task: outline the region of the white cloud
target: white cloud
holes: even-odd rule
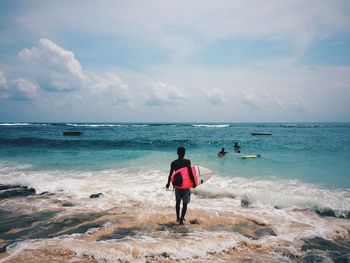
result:
[[[119,76],[111,72],[107,72],[103,74],[97,74],[91,73],[89,79],[89,85],[91,93],[97,95],[101,94],[107,96],[107,98],[111,99],[114,104],[126,103],[130,103],[131,98],[132,96],[129,89],[128,85],[124,82],[122,80]]]
[[[183,91],[175,85],[167,84],[164,83],[160,81],[152,81],[148,83],[147,84],[145,88],[145,92],[149,94],[146,95],[146,99],[145,101],[147,105],[155,106],[158,105],[176,105],[182,102],[187,97],[184,91]]]
[[[7,99],[9,96],[9,91],[7,83],[8,85],[8,83],[4,73],[1,70],[0,73],[0,100],[5,99]]]
[[[0,88],[3,87],[5,87],[7,84],[7,80],[4,73],[1,71],[0,72]]]
[[[263,93],[262,95],[262,99],[265,104],[282,109],[286,109],[286,107],[279,98],[271,96],[271,95],[267,93]]]
[[[10,84],[11,88],[11,97],[12,97],[16,100],[33,100],[38,97],[39,86],[36,84],[32,83],[29,79],[23,78],[16,78],[18,79],[11,80]]]
[[[261,105],[261,100],[257,95],[245,92],[246,91],[241,91],[240,95],[241,97],[241,102],[245,105],[249,107],[254,109],[258,109]]]
[[[39,39],[38,45],[29,49],[26,48],[19,52],[19,56],[23,61],[27,62],[29,67],[28,70],[37,78],[40,83],[42,88],[51,91],[71,91],[83,87],[86,81],[86,77],[79,62],[75,57],[74,53],[66,50],[46,38]]]
[[[38,45],[31,48],[26,48],[19,52],[19,56],[23,61],[27,62],[28,67],[26,67],[24,74],[31,76],[35,81],[39,83],[41,88],[47,91],[64,92],[71,91],[80,92],[80,97],[90,100],[92,99],[103,101],[103,106],[109,103],[114,104],[125,104],[132,106],[131,100],[132,96],[128,86],[116,73],[108,72],[100,74],[92,72],[84,71],[80,63],[75,57],[74,53],[59,46],[48,39],[40,39]]]
[[[242,0],[235,1],[227,0],[222,1],[196,0],[190,2],[183,0],[170,2],[157,0],[149,1],[145,4],[133,1],[122,2],[113,0],[100,2],[91,1],[87,2],[82,0],[67,3],[63,5],[58,1],[36,1],[36,5],[29,6],[17,19],[16,25],[20,25],[27,30],[41,36],[49,32],[56,32],[65,31],[69,28],[74,32],[96,36],[110,36],[139,42],[144,46],[154,46],[168,49],[175,58],[189,55],[199,49],[219,40],[244,36],[250,39],[263,38],[286,40],[296,49],[303,50],[308,47],[315,39],[346,30],[350,22],[348,1],[307,0],[283,1],[269,0],[265,1],[255,0],[246,1]],[[78,18],[75,12],[83,6],[84,11],[80,13]]]
[[[248,92],[242,90],[240,93],[241,101],[242,104],[256,110],[264,110],[269,109],[282,110],[286,110],[287,106],[278,98],[273,96],[268,93],[265,92],[261,94],[248,93]]]
[[[205,90],[206,95],[210,103],[214,105],[221,105],[225,103],[226,102],[224,92],[220,89],[214,89],[210,90]]]
[[[295,111],[304,111],[306,107],[305,108],[305,104],[301,98],[289,98],[287,102],[288,107],[292,110]]]

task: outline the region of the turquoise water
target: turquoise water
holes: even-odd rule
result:
[[[0,123],[0,162],[9,162],[18,165],[30,165],[30,170],[73,170],[96,171],[111,168],[138,167],[163,170],[167,171],[172,160],[176,158],[176,148],[183,145],[187,150],[186,157],[190,159],[193,164],[204,166],[214,170],[217,175],[225,177],[240,177],[251,178],[293,180],[321,185],[328,188],[350,188],[350,123],[203,123],[159,123],[153,124],[143,123],[8,123]],[[219,159],[215,156],[222,146],[230,153],[223,158]],[[243,159],[239,157],[243,154],[261,154],[261,158],[253,159]],[[84,133],[80,136],[63,136],[63,131],[80,131]],[[233,152],[233,142],[239,142],[241,149],[241,155]],[[272,136],[252,136],[250,132],[271,132]]]
[[[180,242],[190,248],[180,262],[192,257],[198,261],[198,251],[206,261],[208,254],[224,255],[224,251],[233,247],[251,259],[253,249],[260,257],[263,250],[274,258],[273,262],[300,262],[319,261],[330,262],[335,258],[348,258],[349,231],[350,207],[350,123],[159,123],[0,123],[0,216],[3,222],[0,237],[0,253],[6,251],[13,254],[30,251],[32,257],[42,257],[42,248],[54,247],[56,255],[65,255],[67,247],[75,249],[79,261],[82,252],[102,261],[113,262],[120,257],[129,262],[133,250],[122,249],[127,255],[121,255],[119,247],[138,248],[134,251],[155,251],[155,243],[159,246],[158,252],[167,252],[176,262]],[[186,157],[194,164],[210,168],[215,173],[208,181],[192,190],[191,201],[186,219],[199,219],[200,225],[190,223],[185,226],[186,232],[176,232],[174,204],[174,194],[165,188],[171,161],[177,158],[176,150],[181,145],[187,149]],[[244,218],[247,223],[247,233],[255,233],[255,227],[271,227],[272,231],[254,241],[237,227]],[[63,131],[81,131],[82,136],[64,136]],[[261,154],[259,159],[241,159],[244,154]],[[217,158],[217,153],[223,146],[229,153],[223,158]],[[251,132],[270,132],[272,136],[252,136]],[[234,153],[233,145],[236,141],[241,145],[241,153]],[[109,233],[106,243],[98,241],[104,233]],[[90,199],[92,194],[98,194],[99,198]]]

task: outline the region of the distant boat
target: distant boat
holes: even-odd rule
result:
[[[254,132],[256,133],[251,133],[251,135],[255,136],[260,135],[265,136],[272,135],[272,133],[262,132]]]
[[[63,135],[66,136],[79,136],[83,134],[83,132],[77,131],[63,131]]]

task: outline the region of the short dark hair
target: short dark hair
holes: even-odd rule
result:
[[[177,153],[178,155],[183,157],[184,155],[185,157],[185,151],[186,151],[184,147],[178,147],[177,149]]]

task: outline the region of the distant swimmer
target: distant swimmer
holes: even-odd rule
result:
[[[236,141],[234,145],[235,146],[233,146],[236,153],[240,153],[240,147]]]
[[[220,158],[225,156],[228,152],[225,151],[225,148],[222,148],[220,152],[217,153],[217,157]]]
[[[187,206],[190,201],[190,189],[184,189],[176,188],[175,186],[175,194],[176,204],[175,208],[176,212],[177,220],[181,226],[184,222],[187,209]],[[178,159],[174,160],[171,164],[170,171],[168,178],[167,185],[166,183],[166,188],[169,188],[170,184],[171,176],[174,172],[182,168],[187,167],[189,172],[189,174],[194,186],[193,188],[197,187],[196,186],[196,183],[192,172],[191,165],[191,161],[187,159],[184,158],[185,154],[185,148],[180,146],[177,150]],[[183,205],[180,218],[180,206],[181,200],[183,201]]]

